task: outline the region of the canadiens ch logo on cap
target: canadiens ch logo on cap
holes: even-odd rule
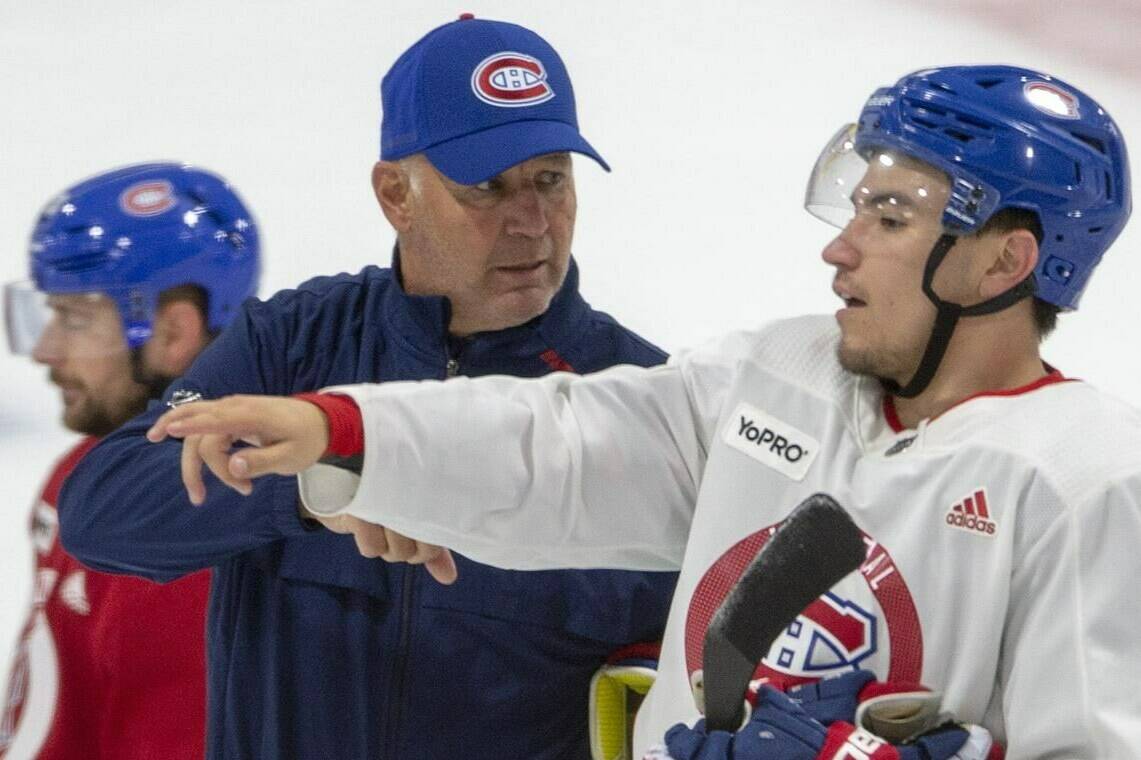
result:
[[[171,184],[164,180],[155,180],[135,184],[123,191],[119,199],[120,208],[128,215],[136,217],[147,217],[156,216],[168,210],[176,205]]]
[[[547,81],[547,73],[542,63],[537,58],[516,52],[499,52],[483,60],[474,70],[471,79],[471,86],[474,93],[481,101],[497,107],[516,107],[536,105],[551,99],[555,94]]]
[[[1052,84],[1041,81],[1033,81],[1024,85],[1024,94],[1027,100],[1038,110],[1050,115],[1066,119],[1080,119],[1080,114],[1077,100],[1074,95]]]

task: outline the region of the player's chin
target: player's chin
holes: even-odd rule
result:
[[[63,415],[63,423],[69,430],[85,435],[100,437],[108,435],[134,415],[117,414],[108,406],[86,399],[82,401],[66,406]]]
[[[76,401],[65,404],[62,416],[62,424],[71,431],[82,434],[90,434],[94,418],[98,416],[92,413],[87,404]]]
[[[877,375],[877,366],[872,352],[858,341],[847,336],[843,336],[837,349],[837,358],[842,368],[852,373],[862,375]]]

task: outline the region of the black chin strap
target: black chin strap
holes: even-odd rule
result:
[[[990,299],[968,307],[942,300],[934,291],[933,282],[936,271],[958,238],[949,234],[943,234],[935,244],[926,262],[922,286],[923,292],[937,308],[936,316],[924,354],[913,377],[905,386],[901,387],[894,380],[881,379],[887,391],[901,398],[913,398],[925,390],[934,376],[946,351],[959,317],[985,315],[1005,309],[1036,292],[1036,282],[1033,273],[1017,285]]]

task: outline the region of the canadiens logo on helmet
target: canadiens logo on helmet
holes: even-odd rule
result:
[[[475,67],[471,79],[471,87],[474,93],[481,101],[497,107],[518,107],[535,105],[551,99],[555,94],[547,81],[547,70],[537,58],[517,52],[501,52],[488,57]]]
[[[156,216],[174,207],[176,203],[172,185],[166,180],[151,180],[132,185],[122,192],[119,199],[119,205],[123,212],[134,217],[149,217]]]
[[[1038,110],[1044,113],[1061,118],[1077,120],[1081,118],[1077,98],[1070,93],[1053,84],[1042,81],[1035,81],[1024,84],[1023,91],[1028,102]]]

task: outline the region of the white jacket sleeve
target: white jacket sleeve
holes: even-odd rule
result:
[[[348,513],[418,539],[452,548],[482,563],[517,569],[600,567],[670,571],[680,566],[710,438],[734,361],[718,350],[649,369],[624,366],[587,376],[559,373],[530,380],[501,376],[330,388],[353,397],[361,408],[365,431],[364,463],[358,488],[348,473],[319,465],[302,474],[300,484],[304,504],[317,514]]]

